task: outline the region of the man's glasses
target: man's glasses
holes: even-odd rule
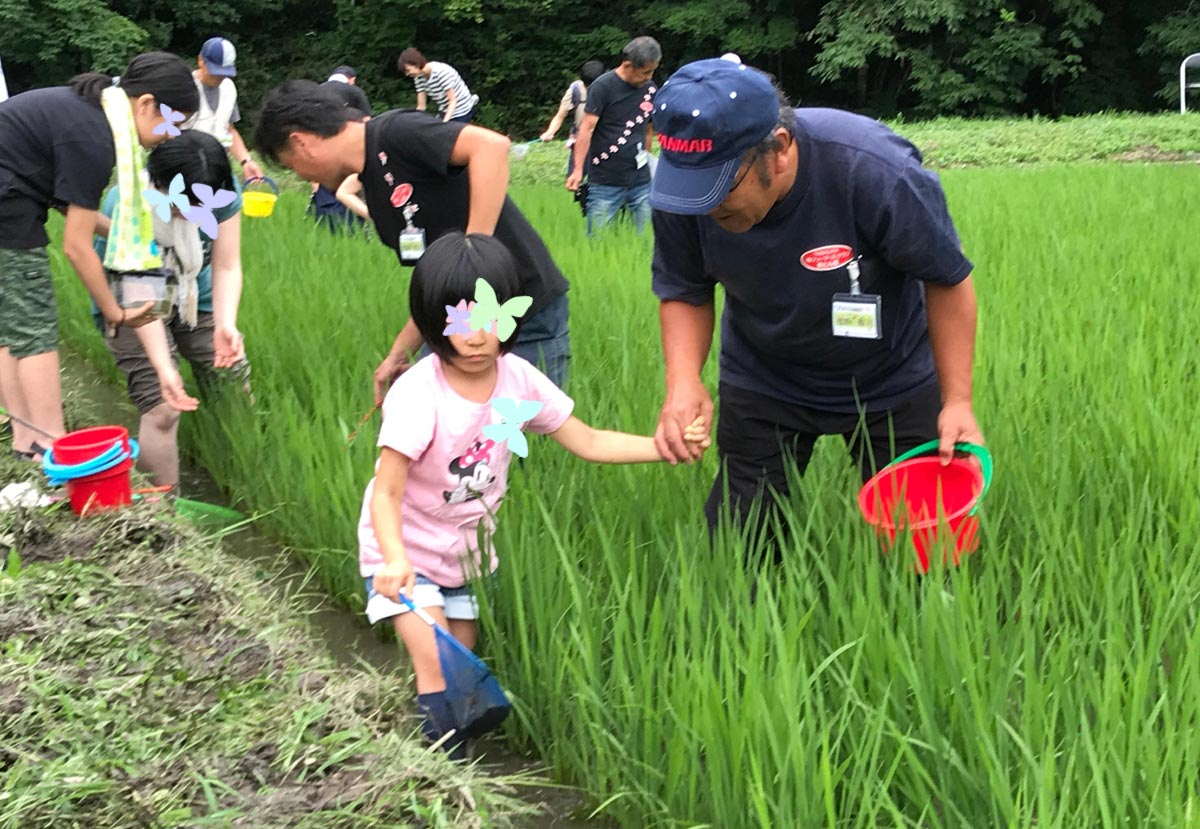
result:
[[[735,181],[733,185],[728,192],[731,193],[739,187],[753,168],[757,159],[761,154],[760,149],[756,147],[749,160],[747,167]]]

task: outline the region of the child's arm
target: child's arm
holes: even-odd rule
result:
[[[371,221],[369,210],[365,202],[357,195],[360,191],[362,186],[358,174],[352,174],[345,179],[337,189],[335,195],[339,202],[365,221]]]
[[[376,592],[394,600],[402,590],[410,598],[415,587],[415,573],[405,551],[401,535],[402,525],[401,505],[410,461],[404,454],[384,446],[376,474],[370,509],[372,525],[386,565],[374,574],[373,588]]]
[[[595,429],[572,415],[567,422],[550,436],[571,453],[587,461],[612,464],[664,461],[656,448],[653,437],[631,435],[626,433]],[[706,448],[711,444],[699,418],[685,429],[685,441]]]

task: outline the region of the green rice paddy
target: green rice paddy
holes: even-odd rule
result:
[[[975,410],[996,460],[996,479],[983,512],[983,548],[962,567],[914,578],[904,550],[885,557],[856,509],[857,476],[837,441],[822,443],[787,512],[792,534],[782,567],[755,570],[732,539],[708,549],[700,510],[715,470],[715,451],[700,466],[599,467],[580,462],[547,440],[534,441],[499,519],[500,582],[486,602],[483,652],[517,702],[508,735],[593,794],[598,809],[628,827],[1057,828],[1200,827],[1200,555],[1200,421],[1196,419],[1200,257],[1193,206],[1200,170],[1193,165],[1103,165],[943,171],[949,203],[975,272],[980,308]],[[244,221],[246,286],[242,317],[258,405],[225,399],[184,420],[184,444],[245,509],[262,511],[261,526],[295,546],[351,611],[361,608],[354,526],[375,456],[376,419],[349,446],[346,438],[372,404],[371,373],[407,316],[407,274],[381,244],[331,237],[304,222],[302,197],[288,195],[270,219]],[[571,281],[572,393],[579,417],[596,426],[652,434],[663,392],[657,306],[649,285],[650,240],[626,230],[589,243],[573,202],[558,188],[539,186],[514,193]],[[74,278],[62,278],[59,298],[65,338],[111,367]]]

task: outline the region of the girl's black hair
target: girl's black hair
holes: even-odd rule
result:
[[[260,110],[254,136],[254,147],[272,161],[278,161],[278,153],[288,147],[291,132],[304,132],[327,138],[338,135],[349,120],[361,120],[344,106],[341,97],[328,87],[308,80],[289,80],[271,89],[266,96]]]
[[[179,112],[190,115],[199,109],[199,93],[190,69],[182,59],[175,55],[164,52],[151,52],[138,55],[132,59],[119,79],[118,85],[131,99],[150,93],[158,103],[164,104]],[[72,78],[68,84],[81,97],[96,106],[101,105],[101,92],[113,83],[113,77],[100,73],[83,73]]]
[[[457,353],[444,331],[447,326],[447,306],[455,306],[464,299],[470,304],[475,298],[477,279],[482,278],[492,287],[500,304],[516,296],[520,285],[516,262],[506,246],[494,237],[478,233],[467,235],[461,232],[453,232],[440,237],[428,247],[414,268],[410,285],[410,312],[413,320],[431,350],[444,360],[454,359]],[[517,318],[518,327],[510,337],[500,343],[500,353],[507,353],[515,345],[522,319]]]
[[[580,78],[586,86],[590,86],[600,75],[604,74],[606,70],[604,65],[601,61],[592,59],[587,61],[582,64],[580,72]]]
[[[233,191],[235,188],[227,153],[218,140],[208,134],[195,130],[185,130],[176,138],[163,142],[150,153],[146,170],[154,187],[166,190],[175,176],[181,173],[187,188],[187,195],[193,205],[198,205],[199,201],[192,189],[192,185],[199,183],[208,185],[214,192],[221,189]]]

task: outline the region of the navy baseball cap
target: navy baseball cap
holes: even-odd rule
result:
[[[779,100],[769,77],[746,65],[718,58],[693,62],[680,68],[660,87],[654,99],[653,124],[660,147],[659,161],[652,183],[650,202],[653,208],[672,213],[700,215],[710,212],[727,196],[744,154],[770,134],[778,121]]]
[[[219,37],[213,37],[204,42],[199,54],[205,61],[209,72],[213,75],[223,77],[235,77],[237,73],[235,65],[236,59],[236,50],[234,46],[229,40]]]

